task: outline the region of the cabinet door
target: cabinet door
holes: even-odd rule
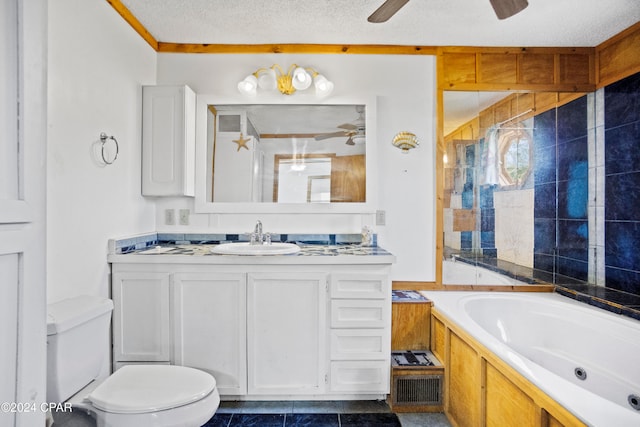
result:
[[[246,395],[246,274],[186,273],[178,273],[173,276],[173,305],[172,309],[174,322],[174,363],[201,369],[211,373],[216,379],[218,389],[221,395]]]
[[[327,275],[322,273],[272,274],[248,274],[248,374],[250,394],[317,394],[324,392],[326,357],[325,352]]]
[[[188,86],[144,86],[143,90],[142,169],[142,194],[146,196],[195,196],[195,109],[196,99],[195,94]]]
[[[147,272],[115,272],[113,276],[112,291],[114,304],[113,321],[113,338],[114,364],[125,361],[168,362],[170,358],[169,275],[165,273]]]

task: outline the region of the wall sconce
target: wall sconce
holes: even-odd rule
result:
[[[278,89],[282,94],[291,95],[296,92],[308,89],[313,82],[317,96],[326,96],[332,92],[334,85],[325,77],[312,68],[308,68],[301,67],[295,64],[291,65],[286,73],[283,70],[277,63],[269,68],[261,68],[257,70],[238,83],[238,90],[244,95],[256,95],[258,86],[263,90],[273,90]]]
[[[409,150],[413,148],[418,148],[419,142],[415,134],[408,132],[404,131],[400,132],[394,136],[392,143],[394,146],[402,150],[403,153],[408,153]]]

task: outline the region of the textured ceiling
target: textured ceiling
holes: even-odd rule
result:
[[[488,0],[411,0],[386,23],[376,24],[368,23],[367,18],[385,0],[120,0],[124,4],[158,42],[224,44],[278,44],[293,43],[316,44],[381,44],[437,46],[568,46],[591,47],[599,44],[640,20],[640,0],[529,0],[529,6],[522,12],[506,20],[498,20]]]

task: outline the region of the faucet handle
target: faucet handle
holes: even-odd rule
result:
[[[264,233],[264,243],[268,245],[271,245],[272,241],[271,238],[271,234],[269,232],[265,232],[267,233]]]

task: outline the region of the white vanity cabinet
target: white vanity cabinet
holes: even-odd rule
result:
[[[330,306],[330,393],[360,392],[367,393],[375,392],[388,393],[389,387],[391,340],[391,283],[387,274],[364,272],[335,273],[331,275],[330,286],[331,301]]]
[[[218,389],[224,399],[382,399],[388,392],[390,367],[391,287],[388,264],[361,265],[304,264],[310,257],[276,258],[281,261],[272,265],[260,256],[261,264],[252,264],[238,257],[190,257],[187,262],[177,264],[175,256],[172,262],[163,262],[164,255],[129,258],[125,256],[116,259],[137,259],[154,262],[113,262],[112,267],[114,311],[113,334],[113,356],[115,369],[127,363],[167,363],[195,367],[211,373],[216,377]],[[237,264],[209,264],[233,259]],[[282,264],[283,259],[293,264]]]
[[[150,270],[149,271],[121,272],[114,272],[112,279],[112,297],[114,301],[113,322],[113,352],[114,370],[125,364],[140,362],[151,363],[169,363],[171,359],[170,350],[171,346],[170,337],[170,293],[169,274]]]
[[[250,273],[248,278],[247,319],[249,394],[261,395],[268,394],[320,394],[324,392],[325,378],[325,364],[326,300],[328,281],[328,275],[323,273]]]
[[[195,117],[196,97],[194,92],[187,86],[143,86],[142,122],[142,195],[147,196],[195,196]]]
[[[222,395],[243,395],[247,393],[246,375],[246,274],[232,273],[183,272],[172,274],[172,289],[173,355],[172,360],[173,364],[195,367],[211,373],[216,379],[218,391]]]

